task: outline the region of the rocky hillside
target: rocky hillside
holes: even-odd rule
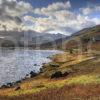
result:
[[[66,49],[81,49],[85,51],[87,51],[87,49],[98,50],[100,50],[100,25],[97,25],[97,26],[89,28],[84,29],[78,32],[71,35],[68,39],[63,42],[63,48]]]

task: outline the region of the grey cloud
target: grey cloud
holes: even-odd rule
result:
[[[97,5],[93,6],[95,5],[91,6],[88,6],[84,8],[80,8],[80,11],[83,13],[81,14],[88,15],[94,12],[100,12],[100,6],[95,6]]]
[[[43,32],[45,33],[54,31],[58,32],[58,31],[63,33],[66,34],[70,34],[75,32],[83,28],[98,24],[99,22],[100,24],[100,19],[95,17],[90,19],[88,15],[84,15],[81,13],[76,14],[68,8],[71,8],[71,5],[69,1],[65,3],[60,2],[54,3],[50,5],[48,5],[48,7],[39,8],[33,9],[31,5],[30,4],[23,1],[18,2],[15,0],[0,0],[0,21],[2,21],[2,23],[6,22],[11,21],[15,22],[18,26],[19,28],[19,24],[24,23],[29,21],[33,24],[30,26],[25,25],[24,29],[31,29],[39,32]],[[30,15],[25,14],[28,12],[30,11],[32,12],[32,16]],[[87,11],[86,13],[88,13],[89,10],[88,9],[84,10]],[[100,7],[96,7],[95,9],[100,9]],[[13,26],[15,25],[15,27],[16,27],[15,23]],[[81,9],[82,11],[82,8]]]
[[[0,5],[0,21],[4,22],[9,21],[16,21],[14,22],[18,24],[19,23],[20,25],[21,21],[21,18],[20,17],[11,15],[8,11],[7,13],[7,9],[10,10],[14,10],[15,9],[17,4],[16,3],[15,1],[11,1],[11,2],[6,0],[2,0],[2,3]]]
[[[23,1],[16,2],[18,1],[16,0],[0,0],[0,22],[1,24],[5,24],[5,25],[11,21],[12,21],[17,25],[21,25],[22,23],[22,15],[32,9],[32,6],[30,4]],[[12,26],[14,27],[13,24]],[[16,29],[16,26],[15,27]]]

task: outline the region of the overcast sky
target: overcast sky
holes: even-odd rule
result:
[[[69,35],[82,29],[86,27],[88,27],[100,24],[100,0],[0,0],[0,30],[13,30],[17,29],[28,30],[30,29],[38,32],[53,33],[60,33],[64,34]]]

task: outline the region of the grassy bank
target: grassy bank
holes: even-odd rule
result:
[[[52,62],[49,63],[44,65],[42,71],[39,75],[34,78],[29,79],[22,81],[23,82],[17,85],[20,86],[20,89],[16,91],[16,86],[11,88],[0,89],[0,100],[51,100],[50,98],[51,96],[52,100],[66,100],[68,97],[69,99],[67,100],[72,100],[71,98],[79,98],[79,100],[89,99],[92,100],[99,100],[100,88],[100,56],[96,54],[89,54],[87,53],[81,54],[77,56],[77,54],[71,54],[67,52],[66,53],[54,55],[52,59]],[[52,74],[59,71],[62,73],[62,74],[67,72],[69,74],[67,75],[56,78],[51,79]]]

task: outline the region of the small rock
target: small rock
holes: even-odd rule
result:
[[[37,64],[34,64],[34,66],[37,66]]]
[[[15,91],[17,91],[21,89],[21,87],[19,86],[15,88]]]
[[[1,89],[4,88],[10,88],[6,85],[2,85],[1,88]]]
[[[15,82],[18,83],[16,84],[21,83],[21,80]]]
[[[30,74],[26,74],[25,79],[26,79],[30,78]]]
[[[36,74],[38,73],[36,73],[32,71],[30,73],[30,77],[32,78],[38,75]]]
[[[7,83],[7,84],[8,87],[12,87],[14,85],[11,83]]]
[[[43,68],[40,68],[40,72],[38,73],[43,73]]]

